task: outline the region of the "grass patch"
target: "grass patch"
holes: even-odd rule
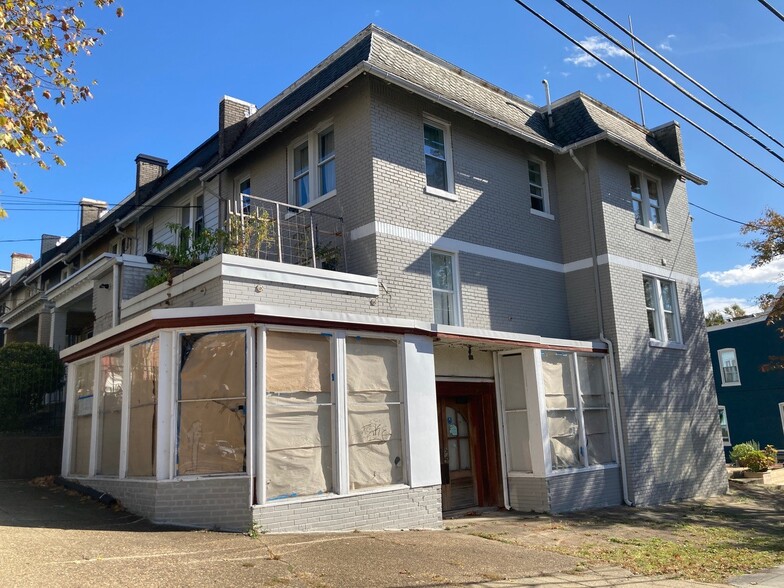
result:
[[[672,540],[660,537],[640,538],[609,537],[606,542],[589,544],[578,547],[573,554],[592,561],[601,561],[620,566],[639,574],[650,575],[675,575],[695,580],[710,582],[722,581],[729,577],[773,567],[784,563],[784,534],[771,536],[747,530],[738,530],[721,526],[713,527],[701,525],[685,524],[674,531]]]

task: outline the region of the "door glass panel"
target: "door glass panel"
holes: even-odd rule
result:
[[[456,471],[460,469],[460,465],[459,452],[458,447],[459,447],[457,439],[448,439],[449,469],[451,471]]]
[[[471,463],[469,441],[467,438],[461,438],[459,448],[460,446],[460,470],[471,470]]]

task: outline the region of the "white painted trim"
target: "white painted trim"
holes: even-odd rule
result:
[[[454,193],[450,192],[437,188],[426,185],[423,189],[423,193],[441,198],[450,201],[454,202],[458,201],[458,196]]]
[[[420,332],[426,336],[435,337],[441,335],[485,339],[489,342],[499,341],[511,347],[516,343],[538,346],[570,347],[584,349],[588,352],[598,349],[606,349],[605,345],[597,341],[588,341],[557,339],[534,335],[455,326],[434,325],[426,322],[401,318],[336,312],[267,305],[245,304],[241,305],[212,306],[153,309],[89,339],[62,350],[59,354],[64,357],[84,351],[108,338],[148,322],[156,320],[243,315],[271,316],[309,321],[336,323],[351,325],[352,330],[371,330],[375,327],[388,327]],[[154,335],[144,335],[149,338]]]
[[[579,474],[605,470],[615,469],[619,468],[619,464],[615,463],[609,464],[600,464],[577,468],[571,468],[554,470],[546,475],[547,478],[556,477],[566,475],[575,475]]]
[[[683,350],[687,349],[686,345],[680,342],[676,341],[662,341],[655,339],[651,338],[649,341],[649,345],[650,347],[666,349]]]
[[[768,317],[767,313],[757,316],[735,320],[723,324],[707,327],[707,331],[710,332],[727,329],[741,327],[749,324],[753,324],[765,321],[767,321]]]
[[[61,464],[61,474],[64,476],[71,474],[70,469],[73,439],[73,427],[75,403],[76,362],[67,366],[66,391],[64,419],[63,446]]]
[[[126,478],[127,473],[129,438],[130,410],[131,378],[131,345],[125,342],[122,347],[123,351],[123,368],[122,385],[121,418],[120,454],[118,476],[122,479]]]
[[[669,233],[652,228],[641,225],[635,223],[634,229],[653,236],[667,241],[671,241],[671,237]]]
[[[33,317],[24,315],[31,310],[34,310],[35,303],[43,303],[46,299],[42,296],[33,295],[24,301],[17,307],[3,316],[3,322],[8,324],[8,328],[12,328],[15,326],[10,323],[21,316],[24,320],[19,320],[20,325]],[[33,314],[38,314],[38,310]]]
[[[536,216],[544,218],[550,220],[555,220],[555,219],[554,215],[548,212],[544,212],[531,208],[530,213]]]
[[[741,386],[739,363],[737,357],[737,353],[735,348],[723,348],[716,351],[719,367],[719,371],[721,383],[721,387],[728,387]],[[722,356],[723,352],[729,352],[731,350],[738,376],[738,382],[725,382],[724,369],[722,361]]]
[[[722,441],[724,447],[732,447],[731,436],[729,428],[728,417],[726,407],[722,405],[717,406],[719,414],[723,413],[727,424],[727,439],[726,443],[723,438],[723,431],[720,431],[722,434]],[[721,420],[721,416],[719,416],[719,420],[720,430],[722,429]],[[783,424],[784,422],[784,413],[782,413]],[[784,403],[780,404],[779,405],[780,410]]]
[[[348,399],[346,364],[346,334],[344,330],[334,331],[330,342],[332,381],[332,424],[334,455],[335,462],[332,468],[334,473],[333,488],[337,494],[344,495],[350,492],[349,460]]]
[[[234,255],[221,254],[197,266],[174,278],[171,286],[165,283],[143,292],[131,299],[122,302],[122,315],[126,316],[139,313],[150,307],[163,303],[170,298],[196,289],[213,279],[221,277],[242,279],[273,284],[300,286],[317,289],[370,296],[379,296],[378,278],[270,261],[243,257]]]
[[[590,268],[594,265],[591,257],[570,262],[565,264],[485,246],[474,243],[453,239],[430,233],[398,226],[379,221],[374,221],[350,231],[350,240],[358,240],[373,235],[379,235],[402,239],[428,245],[437,249],[448,251],[473,254],[498,260],[560,273],[566,273]],[[613,254],[602,254],[597,257],[598,265],[614,265],[638,270],[656,277],[692,285],[699,285],[699,278],[644,262],[637,261]]]
[[[444,159],[446,166],[446,190],[427,186],[427,177],[425,184],[425,192],[451,200],[457,200],[455,193],[455,178],[452,148],[452,138],[451,123],[431,115],[426,112],[422,114],[423,133],[425,124],[438,129],[442,131],[444,136]],[[426,174],[426,156],[424,152],[424,134],[423,137],[423,150],[422,155]]]

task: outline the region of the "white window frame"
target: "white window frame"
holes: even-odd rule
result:
[[[724,387],[740,386],[741,384],[739,366],[736,351],[734,348],[726,348],[717,350],[717,355],[721,382],[721,386]],[[735,381],[728,381],[725,376],[725,371],[723,363],[722,356],[731,352],[734,360],[734,367],[736,372],[737,380]]]
[[[719,422],[722,438],[723,446],[727,447],[731,447],[731,440],[727,412],[725,406],[720,405],[718,406]],[[724,431],[723,429],[725,425],[722,424],[722,413],[724,416],[723,420],[726,425],[726,430],[727,434],[725,439]]]
[[[553,467],[547,414],[542,363],[542,351],[548,350],[536,349],[534,355],[537,386],[537,397],[543,448],[545,471],[547,477],[587,471],[599,470],[619,467],[616,431],[615,412],[611,399],[612,391],[607,357],[602,358],[602,372],[605,385],[607,408],[584,407],[582,389],[580,385],[578,356],[596,357],[596,354],[582,352],[568,352],[571,371],[573,392],[576,396],[574,410],[577,417],[579,450],[581,464],[575,467],[557,469]],[[585,411],[600,410],[607,410],[609,431],[613,462],[600,464],[590,464],[585,423]]]
[[[178,329],[171,332],[171,351],[173,359],[169,385],[170,389],[168,409],[171,416],[171,424],[168,433],[168,439],[170,450],[168,457],[169,479],[180,480],[190,480],[208,478],[249,477],[253,475],[253,450],[252,446],[254,433],[252,424],[254,379],[255,355],[255,337],[253,328],[247,325],[228,325],[202,326],[186,329]],[[181,335],[220,333],[226,332],[244,332],[246,345],[245,352],[245,379],[246,383],[245,398],[246,419],[245,424],[245,472],[191,474],[179,475],[177,469],[179,419],[180,419],[179,383],[181,360]],[[161,369],[159,364],[159,374]]]
[[[551,210],[547,177],[547,170],[546,163],[542,160],[533,157],[529,157],[526,163],[526,176],[528,179],[528,192],[531,200],[529,203],[531,214],[554,220],[554,216]],[[543,210],[541,211],[534,208],[532,204],[533,199],[540,197],[534,196],[531,187],[536,187],[542,189],[542,195],[541,199],[543,203]],[[530,164],[538,165],[541,178],[541,186],[537,185],[530,181]]]
[[[288,203],[303,208],[309,208],[326,200],[336,195],[336,188],[322,195],[320,193],[321,189],[320,182],[320,170],[322,166],[331,161],[336,161],[336,150],[332,156],[321,162],[319,156],[320,136],[330,129],[335,134],[334,122],[329,120],[321,123],[309,132],[299,137],[290,143],[287,150],[288,156]],[[308,187],[310,199],[307,203],[301,204],[297,201],[297,195],[295,190],[294,161],[294,152],[304,144],[307,144],[308,150]]]
[[[152,222],[146,225],[143,232],[144,238],[144,244],[142,248],[141,255],[144,255],[145,253],[153,251],[155,242],[154,235],[154,223]]]
[[[782,402],[778,404],[782,428],[782,432],[784,433],[784,402]]]
[[[251,202],[250,198],[246,203],[244,196],[252,196],[252,185],[250,175],[240,177],[236,181],[236,185],[237,203],[245,215],[250,212]],[[247,183],[247,192],[244,192],[243,185]]]
[[[434,254],[444,255],[450,257],[452,261],[452,265],[453,289],[451,293],[454,304],[454,323],[450,326],[462,326],[462,317],[460,287],[459,257],[457,252],[438,249],[430,249],[429,253],[430,271],[428,278],[429,280],[431,295],[431,302],[433,305],[433,311],[432,316],[435,324],[435,306],[432,295],[433,292],[449,292],[444,290],[436,289],[432,286],[433,273],[432,256]]]
[[[679,310],[677,286],[676,281],[668,280],[647,274],[643,274],[643,303],[646,309],[646,329],[647,327],[647,310],[653,310],[654,320],[655,336],[649,338],[652,346],[657,346],[665,345],[669,347],[678,348],[682,348],[683,344],[680,313]],[[675,332],[670,340],[663,337],[666,332],[665,313],[662,295],[662,290],[661,286],[663,282],[671,284],[674,298],[672,302],[673,323]],[[647,279],[653,281],[653,308],[647,306],[645,299],[644,288],[644,281]]]
[[[428,194],[432,195],[452,201],[456,201],[457,197],[455,193],[454,172],[452,147],[451,124],[448,122],[423,112],[422,129],[422,153],[424,166],[425,182],[424,192]],[[442,131],[444,135],[444,147],[447,190],[429,186],[427,183],[426,156],[424,152],[424,125],[432,126]]]
[[[629,194],[632,201],[632,211],[634,214],[634,201],[638,201],[640,204],[642,220],[642,224],[638,223],[635,215],[635,226],[661,234],[668,234],[668,227],[664,194],[663,194],[661,181],[656,177],[634,168],[629,168],[628,172],[639,177],[640,183],[640,199],[638,200],[632,196],[631,185],[631,178],[629,185]],[[657,186],[659,205],[655,207],[651,205],[647,181],[653,181]],[[658,212],[661,227],[658,227],[651,223],[651,208],[656,208]]]
[[[408,401],[405,381],[404,360],[405,348],[402,337],[370,332],[318,329],[320,328],[269,325],[257,329],[257,338],[259,369],[259,381],[256,387],[257,399],[255,403],[257,410],[254,426],[258,433],[258,457],[254,465],[255,469],[257,506],[273,508],[282,504],[301,503],[332,499],[341,496],[368,494],[410,487],[410,454],[406,405]],[[286,334],[304,334],[328,336],[330,340],[330,368],[333,382],[331,394],[332,412],[331,418],[332,438],[332,481],[333,491],[319,495],[285,498],[268,501],[266,494],[266,397],[267,393],[264,367],[266,360],[266,336],[272,332]],[[348,395],[346,364],[346,339],[352,337],[395,341],[398,349],[398,371],[401,385],[399,406],[402,443],[404,461],[403,483],[355,490],[350,490],[349,466]]]

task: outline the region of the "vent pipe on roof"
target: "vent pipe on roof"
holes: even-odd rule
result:
[[[552,128],[554,123],[553,123],[549,83],[547,79],[543,79],[542,82],[545,92],[546,103],[547,109],[547,118],[549,127]]]

